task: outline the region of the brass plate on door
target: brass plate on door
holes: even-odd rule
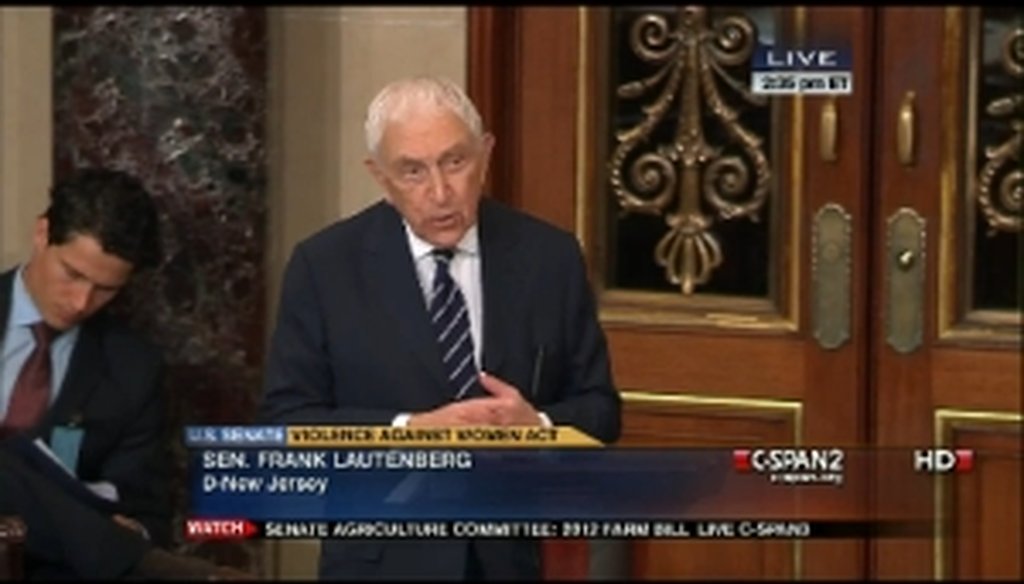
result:
[[[842,206],[834,203],[825,204],[816,214],[813,225],[812,268],[813,305],[812,309],[813,333],[820,346],[826,349],[838,349],[850,338],[851,304],[851,217]]]
[[[887,225],[886,274],[887,285],[886,308],[886,341],[896,352],[909,353],[917,349],[923,341],[926,221],[913,209],[901,208],[888,219]]]

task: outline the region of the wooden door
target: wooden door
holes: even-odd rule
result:
[[[873,381],[872,442],[881,448],[929,445],[975,450],[973,470],[948,476],[908,475],[905,481],[885,481],[887,469],[879,469],[875,495],[877,513],[885,517],[902,512],[934,514],[939,532],[929,541],[877,541],[872,550],[872,573],[885,578],[979,578],[1022,579],[1022,532],[1021,355],[1021,240],[1024,173],[1021,169],[1024,132],[1024,15],[1018,9],[936,8],[888,8],[881,11],[878,26],[880,71],[875,128],[875,191],[878,203],[873,222],[873,298],[872,375]]]
[[[932,477],[910,474],[909,448],[897,469],[881,468],[836,490],[816,490],[800,499],[804,511],[828,516],[871,517],[942,506],[964,529],[997,538],[1020,525],[1020,484],[1007,477],[1020,468],[1019,304],[966,309],[953,274],[971,253],[958,246],[958,221],[971,207],[939,204],[958,195],[940,189],[952,172],[940,154],[954,149],[960,102],[940,99],[933,87],[966,96],[967,32],[948,40],[948,32],[971,27],[968,13],[941,9],[795,8],[705,9],[691,8],[627,9],[526,8],[470,10],[470,87],[498,138],[491,191],[496,196],[575,232],[586,249],[611,349],[615,378],[625,400],[624,445],[755,447],[765,445],[928,446],[942,427],[943,441],[979,448],[978,472],[946,482],[938,500]],[[548,577],[582,577],[602,563],[598,552],[626,560],[610,570],[637,578],[812,578],[1020,572],[1019,561],[969,540],[944,538],[905,542],[855,540],[788,542],[638,542],[584,546],[567,542],[548,543]],[[794,45],[845,46],[852,52],[854,93],[836,97],[749,99],[725,80],[758,34]],[[888,217],[907,206],[933,226],[923,248],[924,282],[919,292],[923,341],[914,350],[886,348],[887,289],[906,285],[890,282]],[[899,164],[896,121],[912,125],[916,165]],[[1007,269],[983,276],[1014,287],[1020,256],[1011,256]],[[955,310],[974,319],[968,333],[950,335]],[[673,39],[706,39],[703,52],[672,47]],[[1010,178],[1010,214],[1016,192],[1017,231],[1002,230],[1019,242],[1020,198]],[[657,264],[659,242],[665,258],[674,247],[690,260]],[[910,123],[900,100],[907,91],[918,92]],[[889,478],[906,476],[905,488],[893,489]],[[992,515],[991,501],[1011,513]],[[969,378],[976,391],[957,391]],[[670,130],[652,130],[655,117]]]

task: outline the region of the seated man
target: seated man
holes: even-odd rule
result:
[[[4,440],[0,462],[0,515],[17,515],[27,526],[26,567],[27,577],[150,578],[206,578],[214,573],[215,566],[198,560],[175,556],[156,547],[170,542],[170,522],[164,400],[162,394],[162,362],[159,350],[106,314],[104,310],[138,269],[156,266],[160,260],[158,217],[151,195],[138,180],[122,172],[98,169],[80,170],[52,188],[49,207],[35,222],[30,256],[25,264],[0,275],[0,437],[18,435]],[[71,496],[54,478],[42,474],[10,446],[37,440],[47,445],[76,478],[104,495],[113,509],[102,512]]]
[[[155,266],[160,260],[157,211],[149,193],[138,180],[121,172],[93,169],[79,171],[52,188],[48,210],[36,219],[28,262],[0,275],[0,434],[18,433],[47,442],[80,481],[94,483],[117,502],[116,520],[134,527],[160,545],[169,542],[170,522],[168,499],[161,355],[157,348],[108,316],[103,310],[128,281],[135,269]]]
[[[134,530],[123,526],[70,496],[5,448],[0,446],[0,515],[17,515],[26,525],[25,549],[32,565],[29,578],[68,577],[79,579],[131,579],[186,580],[255,579],[255,576],[227,567],[220,567],[201,559],[173,554],[155,546]]]

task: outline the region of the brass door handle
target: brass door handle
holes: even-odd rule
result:
[[[907,249],[898,253],[896,257],[896,265],[899,270],[906,272],[910,270],[914,266],[917,255],[914,250]]]
[[[812,293],[812,309],[811,314],[814,337],[822,348],[832,350],[842,347],[851,338],[851,296],[852,292],[851,269],[853,218],[845,208],[837,203],[827,203],[815,213],[812,225],[812,256],[811,271]]]
[[[897,124],[897,152],[899,162],[905,166],[912,166],[915,162],[915,134],[916,128],[915,91],[908,91],[904,96],[899,110]]]
[[[835,162],[837,159],[837,146],[839,115],[835,97],[830,97],[822,106],[820,118],[820,156],[823,161],[830,162]]]
[[[912,208],[902,207],[887,219],[887,261],[885,322],[887,343],[897,352],[905,354],[912,353],[920,347],[923,341],[924,320],[924,300],[926,229],[926,220]]]

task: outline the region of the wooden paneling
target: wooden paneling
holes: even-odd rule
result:
[[[943,347],[933,350],[934,386],[934,402],[937,407],[954,406],[959,408],[1016,412],[1022,412],[1021,372],[1024,367],[1024,357],[1016,350],[998,350],[963,349]]]
[[[713,396],[800,398],[804,372],[804,357],[802,343],[794,339],[774,339],[770,342],[763,336],[742,337],[710,334],[705,335],[643,331],[610,326],[607,330],[615,381],[619,387],[654,392],[680,392]],[[745,376],[736,376],[738,366],[749,373]]]
[[[492,129],[496,139],[489,183],[493,196],[514,206],[530,209],[531,213],[569,230],[574,228],[575,150],[572,146],[576,134],[578,23],[576,7],[522,8],[473,7],[469,11],[469,50],[468,93],[477,101],[486,125]]]
[[[943,492],[940,504],[949,521],[951,531],[945,539],[945,545],[941,551],[943,557],[938,565],[939,576],[970,580],[989,579],[1024,580],[1024,570],[1020,550],[1024,548],[1021,526],[1024,515],[1024,461],[1022,455],[1020,424],[975,422],[954,426],[952,445],[958,448],[969,448],[975,451],[974,467],[971,472],[953,475],[940,479],[948,482],[949,490]]]
[[[634,570],[632,576],[639,580],[725,580],[794,579],[793,542],[762,542],[758,543],[736,542],[678,543],[662,541],[650,541],[636,544],[633,554]]]
[[[876,442],[883,446],[908,448],[932,443],[932,354],[925,346],[906,354],[895,351],[886,341],[886,295],[891,253],[886,244],[887,222],[900,208],[912,208],[926,220],[925,258],[933,258],[938,250],[940,147],[943,132],[937,88],[942,88],[943,10],[912,7],[888,7],[879,21],[879,62],[885,64],[878,77],[875,155],[877,206],[874,218],[874,262],[873,313],[880,315],[874,337],[874,394],[876,398],[872,424]],[[873,573],[882,578],[917,579],[931,576],[932,544],[926,540],[873,541]],[[928,491],[919,479],[892,484],[881,479],[894,473],[881,465],[878,470],[876,512],[881,516],[896,516],[918,507]],[[913,102],[914,159],[908,164],[897,158],[897,135],[903,103],[912,92],[916,97]],[[926,263],[925,290],[936,290],[936,262]],[[924,340],[935,336],[934,319],[925,317]],[[924,302],[925,315],[935,314],[934,297],[928,294]]]
[[[879,202],[874,219],[875,284],[871,287],[875,314],[882,315],[874,329],[872,362],[874,410],[870,418],[874,444],[883,447],[920,447],[934,443],[936,434],[946,432],[950,420],[1006,419],[1013,438],[990,438],[1001,445],[970,475],[954,477],[959,493],[952,523],[958,566],[951,570],[952,551],[937,551],[933,541],[872,541],[872,575],[882,578],[981,577],[997,573],[1020,573],[1019,551],[1010,553],[1006,543],[1020,542],[1020,462],[1021,360],[1019,344],[991,342],[1006,331],[975,329],[973,337],[942,335],[951,315],[951,307],[940,302],[942,291],[949,292],[953,276],[965,270],[952,264],[971,257],[952,246],[968,243],[954,234],[965,212],[959,200],[966,196],[955,177],[962,172],[960,154],[968,138],[964,124],[964,94],[971,91],[967,48],[968,7],[886,8],[879,14],[879,79],[876,152],[876,190]],[[898,250],[890,249],[885,238],[887,220],[903,207],[913,209],[925,220],[924,287],[924,329],[921,345],[906,353],[895,350],[886,343],[886,298],[890,259]],[[914,477],[895,483],[883,479],[891,473],[880,467],[874,500],[876,514],[919,513],[922,502],[932,502],[931,477]],[[914,94],[912,110],[913,160],[901,161],[895,152],[899,127],[910,93]],[[958,427],[953,443],[966,446],[982,437],[963,434]],[[1007,269],[1005,286],[1015,286],[1014,269]],[[1017,456],[1016,464],[1005,458]]]
[[[521,11],[521,33],[531,41],[521,45],[522,74],[517,89],[521,130],[520,205],[539,217],[570,231],[574,228],[575,158],[574,138],[576,134],[577,97],[578,12],[576,7],[527,8]]]
[[[744,301],[730,298],[692,299],[611,289],[594,263],[602,251],[599,197],[607,192],[604,154],[592,145],[609,133],[603,105],[612,93],[606,85],[615,51],[596,42],[595,8],[521,8],[501,18],[494,8],[481,22],[476,44],[490,47],[470,69],[488,87],[486,111],[511,138],[510,151],[497,158],[505,200],[576,233],[589,257],[617,384],[626,393],[627,399],[622,445],[656,444],[737,446],[775,440],[811,445],[899,448],[908,456],[891,456],[843,488],[809,490],[802,507],[841,517],[930,517],[933,511],[932,477],[908,470],[909,449],[934,445],[938,408],[1017,414],[1015,436],[1020,436],[1020,345],[993,342],[976,326],[969,337],[944,334],[940,293],[964,256],[952,228],[961,219],[949,202],[958,200],[956,156],[964,144],[963,116],[965,81],[964,9],[953,7],[781,7],[789,30],[809,46],[848,46],[852,54],[854,93],[837,97],[780,97],[779,130],[791,159],[774,161],[783,180],[777,196],[783,210],[774,257],[780,272],[776,297]],[[806,541],[797,555],[768,546],[703,547],[673,542],[634,542],[631,575],[637,578],[680,577],[932,578],[945,561],[949,575],[1020,575],[1020,559],[1009,548],[1020,545],[1020,509],[1019,442],[1016,458],[996,456],[971,476],[957,478],[956,513],[960,542],[950,557],[934,555],[934,540]],[[886,239],[887,219],[905,206],[923,216],[926,227],[923,343],[909,354],[895,351],[886,343],[889,248]],[[824,205],[839,205],[850,218],[850,335],[844,345],[826,350],[815,340],[811,312],[814,303],[811,220]],[[896,154],[901,107],[913,92],[914,159],[903,163]],[[792,404],[801,411],[796,428],[740,405],[745,400]],[[833,103],[838,116],[836,160],[821,157],[822,112]],[[587,576],[585,556],[577,549],[557,558],[563,575]],[[479,68],[505,62],[500,78]],[[999,453],[1013,442],[1003,435]]]
[[[542,578],[546,581],[571,580],[579,580],[585,578],[589,569],[589,549],[585,540],[545,540],[542,544]]]
[[[664,395],[646,396],[626,392],[622,443],[631,447],[673,447],[730,449],[741,445],[749,447],[792,444],[799,434],[801,419],[800,405],[794,403],[717,400]],[[735,541],[726,542],[669,541],[640,540],[631,543],[632,577],[639,579],[717,579],[728,573],[728,578],[754,578],[791,579],[796,572],[797,544],[793,542]],[[690,512],[694,517],[711,518],[720,512],[724,517],[737,508],[737,502],[751,499],[742,492],[750,487],[726,479],[719,479],[712,492],[699,495],[690,505]],[[775,511],[781,516],[793,506],[792,490],[770,488],[759,494],[757,506],[767,517]],[[754,517],[756,512],[751,508],[749,516]]]
[[[518,47],[519,29],[518,11],[510,7],[473,7],[468,10],[467,44],[468,52],[467,92],[479,110],[485,127],[497,138],[493,154],[497,162],[489,170],[485,192],[497,199],[515,206],[519,204],[518,169],[520,165],[519,127],[515,120],[503,114],[504,108],[515,107],[516,93],[514,89],[519,82],[522,71]]]
[[[731,448],[743,445],[792,445],[799,434],[801,419],[800,405],[792,402],[760,402],[723,399],[718,400],[677,395],[645,395],[626,391],[622,443],[634,447],[702,447]]]

